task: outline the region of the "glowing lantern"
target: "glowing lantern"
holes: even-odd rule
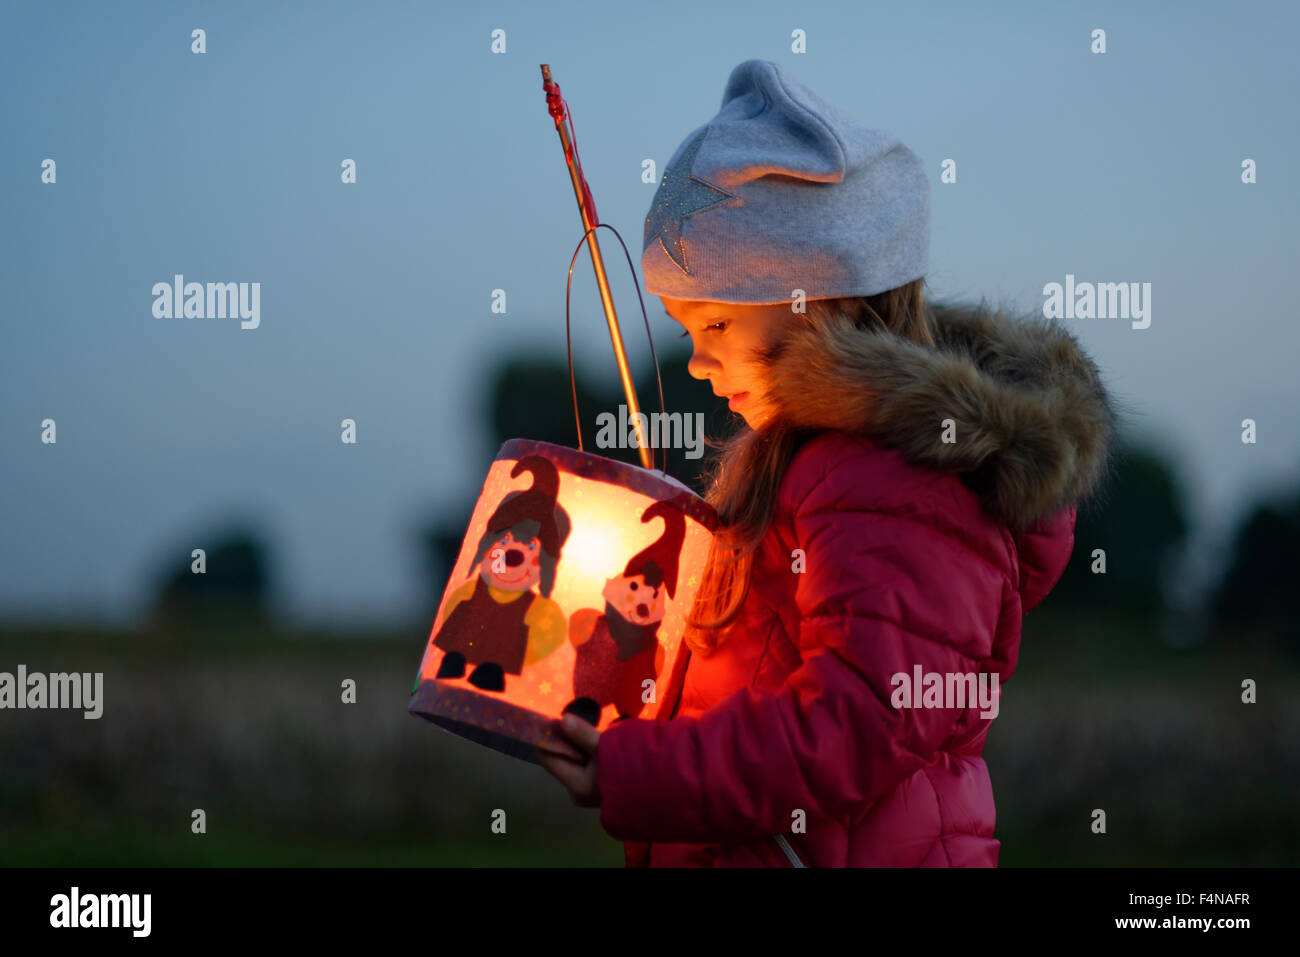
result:
[[[680,683],[686,658],[682,636],[717,523],[713,510],[685,486],[654,468],[595,231],[601,225],[577,155],[568,108],[544,63],[542,73],[548,111],[556,125],[585,233],[573,257],[588,244],[631,420],[635,422],[643,469],[554,444],[518,439],[505,442],[491,466],[437,614],[408,708],[448,731],[536,764],[536,745],[557,741],[550,724],[565,711],[575,712],[600,729],[621,718],[655,716]],[[580,421],[574,388],[575,421]]]
[[[550,443],[518,439],[504,443],[488,473],[431,632],[408,708],[446,730],[517,757],[536,762],[535,745],[555,739],[549,724],[566,711],[574,711],[602,730],[621,717],[655,717],[671,682],[679,679],[685,649],[681,639],[717,523],[712,509],[685,486],[663,474]]]

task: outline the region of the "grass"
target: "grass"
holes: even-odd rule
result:
[[[0,629],[1,669],[105,671],[105,718],[90,723],[68,713],[11,712],[0,725],[0,866],[622,866],[622,845],[604,835],[594,810],[576,808],[544,771],[443,733],[404,711],[426,635],[312,636],[252,626],[166,635],[78,628]],[[1027,619],[1017,671],[1006,683],[1001,710],[984,750],[994,785],[1002,866],[1189,866],[1290,865],[1300,862],[1300,752],[1300,672],[1295,659],[1243,640],[1182,649],[1162,645],[1142,624],[1070,621],[1035,612]],[[195,806],[208,810],[208,834],[191,835],[188,815]],[[495,808],[509,809],[509,835],[492,834],[488,819]],[[1242,705],[1239,687],[1246,676],[1259,682],[1259,703]],[[341,677],[357,679],[358,704],[339,703]],[[1092,834],[1091,813],[1097,806],[1107,811],[1108,834]]]

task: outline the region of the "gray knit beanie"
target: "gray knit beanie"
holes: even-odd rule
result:
[[[755,59],[738,64],[729,77],[719,113],[707,124],[694,130],[677,149],[664,173],[645,223],[642,266],[647,293],[679,299],[756,304],[789,303],[798,288],[810,299],[867,296],[900,286],[927,274],[929,240],[929,182],[920,159],[894,135],[858,124],[789,76],[774,62]]]

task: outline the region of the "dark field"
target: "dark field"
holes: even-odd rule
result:
[[[322,638],[241,631],[176,638],[107,632],[12,630],[0,634],[1,669],[104,671],[104,717],[85,721],[79,711],[3,711],[0,721],[0,865],[623,865],[622,845],[603,834],[595,810],[577,808],[544,770],[451,736],[405,711],[425,635]],[[1002,866],[1160,866],[1295,865],[1300,862],[1300,669],[1250,648],[1175,650],[1120,625],[1089,631],[1030,615],[1017,673],[1004,684],[1001,711],[985,747],[997,799]],[[1240,681],[1257,679],[1260,704],[1240,703]],[[357,704],[340,703],[340,683],[357,680]],[[191,810],[206,810],[207,834],[191,834]],[[1108,834],[1090,831],[1092,809],[1106,810]],[[506,811],[507,834],[494,834],[489,824],[497,807]]]

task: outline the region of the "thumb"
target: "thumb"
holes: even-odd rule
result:
[[[601,733],[592,725],[575,715],[571,713],[564,716],[563,725],[566,736],[574,743],[588,753],[594,753],[597,749]]]

